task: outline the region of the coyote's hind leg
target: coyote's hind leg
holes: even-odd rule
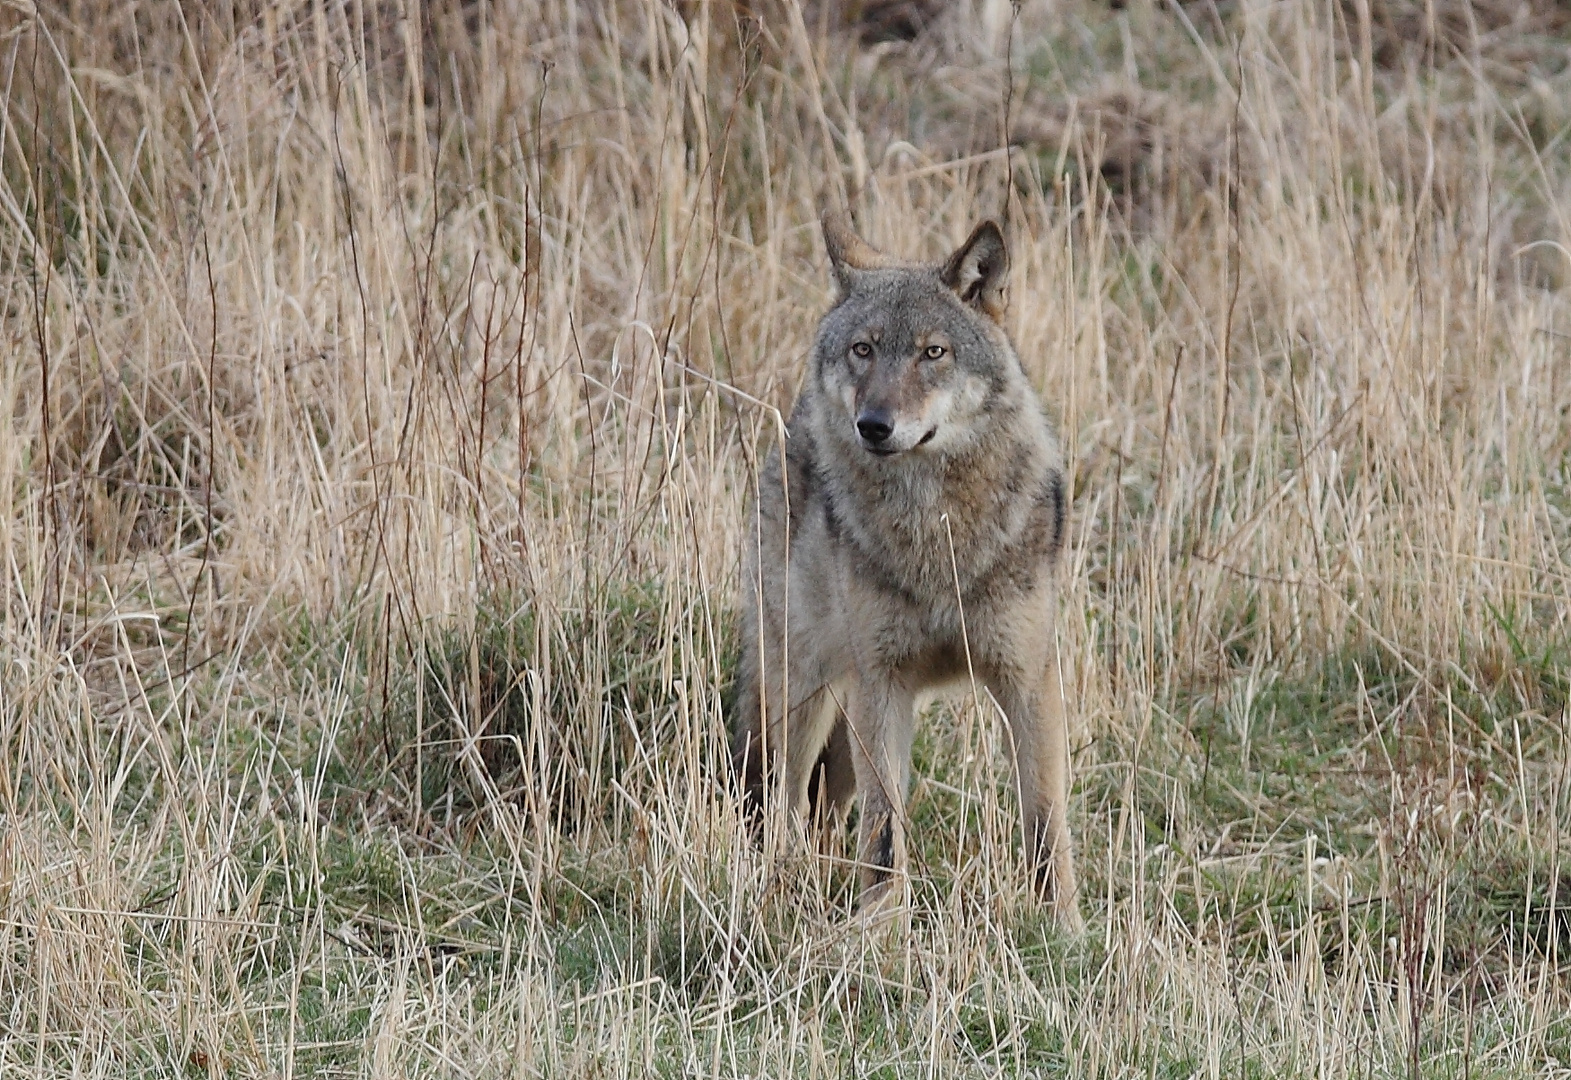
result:
[[[828,826],[844,818],[856,793],[856,781],[847,723],[844,715],[836,717],[830,734],[813,769],[808,793],[810,809],[814,820],[822,826]]]

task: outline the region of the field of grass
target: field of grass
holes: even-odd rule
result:
[[[24,1077],[1571,1077],[1571,14],[1551,0],[840,2],[833,0],[249,0],[231,5],[13,0],[0,15],[0,859],[0,1075]],[[870,240],[907,257],[939,257],[986,214],[1006,221],[1013,251],[1010,332],[1063,437],[1075,488],[1058,648],[1071,704],[1084,933],[1058,932],[1034,904],[1019,864],[1016,808],[996,724],[974,701],[936,708],[918,740],[908,918],[889,929],[856,921],[847,839],[748,841],[725,775],[741,515],[832,291],[816,221],[822,205],[850,205]]]

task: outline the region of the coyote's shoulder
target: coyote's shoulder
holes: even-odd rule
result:
[[[762,799],[772,756],[789,804],[804,811],[816,767],[825,807],[844,805],[854,785],[862,800],[864,875],[872,888],[903,862],[902,812],[915,695],[967,672],[988,683],[1010,722],[1039,882],[1072,912],[1072,873],[1065,825],[1067,748],[1051,635],[1055,568],[1066,528],[1064,483],[1056,439],[1000,321],[1008,260],[1001,231],[987,221],[942,265],[897,263],[866,245],[841,218],[829,217],[824,230],[840,298],[819,324],[808,377],[787,425],[783,466],[777,447],[762,468],[747,548],[742,598],[743,648],[736,755],[755,799]]]

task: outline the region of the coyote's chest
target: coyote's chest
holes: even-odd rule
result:
[[[1020,460],[1012,463],[989,462],[927,467],[853,470],[851,474],[827,478],[823,490],[827,522],[854,574],[921,608],[940,611],[950,609],[959,597],[969,601],[1002,571],[1011,576],[1034,577],[1047,551],[1031,535],[1040,525],[1041,492],[1050,481],[1046,464]]]

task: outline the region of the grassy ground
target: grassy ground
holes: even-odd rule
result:
[[[42,0],[0,10],[0,492],[0,1071],[7,1075],[1468,1077],[1571,1076],[1571,766],[1566,726],[1571,519],[1571,19],[1549,2],[911,4],[572,2],[146,4]],[[1066,441],[1076,489],[1058,649],[1072,703],[1084,934],[1056,932],[1022,888],[1013,800],[995,724],[972,702],[936,709],[919,739],[909,925],[870,933],[855,920],[843,837],[812,857],[785,836],[750,845],[723,780],[740,515],[831,291],[815,221],[827,203],[851,204],[872,240],[908,256],[938,256],[985,213],[1007,218],[1014,259],[1010,329]],[[876,42],[911,13],[936,16],[916,42]]]

